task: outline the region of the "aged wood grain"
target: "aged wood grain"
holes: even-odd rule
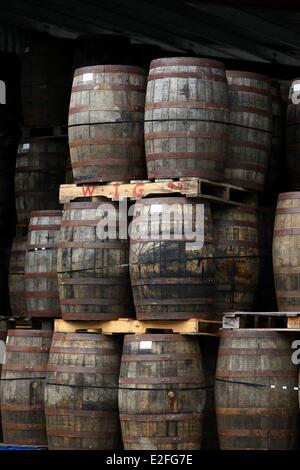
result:
[[[17,226],[16,231],[16,236],[13,241],[9,266],[9,294],[11,314],[16,317],[27,316],[26,292],[25,283],[25,254],[27,243],[27,226]]]

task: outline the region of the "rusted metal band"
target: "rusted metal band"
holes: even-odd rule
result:
[[[131,91],[145,93],[146,85],[132,85],[128,83],[113,83],[107,82],[103,83],[98,83],[93,80],[93,84],[77,85],[72,85],[71,93],[75,93],[83,91],[123,91],[127,93]]]
[[[282,291],[276,290],[276,294],[277,298],[288,298],[286,299],[293,298],[299,298],[300,300],[300,291],[291,291],[293,290]]]
[[[247,170],[258,172],[265,173],[265,172],[267,168],[267,162],[265,165],[261,165],[250,163],[243,161],[229,160],[226,164],[226,168],[234,169]]]
[[[246,113],[260,115],[269,118],[271,121],[272,117],[272,112],[253,107],[249,106],[236,105],[232,105],[231,107],[230,105],[230,112],[237,113]],[[264,131],[264,129],[261,129],[261,131]],[[232,122],[231,125],[233,124]]]
[[[24,276],[26,280],[27,279],[42,278],[51,278],[56,279],[57,277],[57,272],[25,272]]]
[[[1,403],[1,411],[10,411],[14,413],[17,412],[22,411],[27,412],[44,412],[44,406],[42,405],[31,405],[25,404],[7,403]]]
[[[278,200],[284,200],[295,199],[299,199],[299,205],[300,203],[300,192],[296,191],[292,192],[290,192],[280,193],[278,196]],[[300,206],[299,209],[300,211]]]
[[[9,330],[8,331],[8,336],[11,337],[47,337],[52,338],[54,332],[50,331],[40,330],[24,329],[26,330],[18,329],[13,329]]]
[[[120,421],[141,422],[160,422],[175,421],[173,422],[182,421],[202,421],[203,417],[202,413],[190,413],[181,413],[165,414],[153,415],[129,414],[120,413]]]
[[[27,244],[26,249],[26,251],[30,251],[33,252],[39,250],[46,249],[44,250],[54,249],[54,250],[58,248],[58,244],[49,244],[43,243],[45,244]]]
[[[300,214],[300,207],[289,207],[285,208],[279,207],[276,210],[276,215],[281,214]],[[299,201],[300,203],[300,200]]]
[[[235,78],[247,78],[265,82],[271,85],[273,85],[273,80],[267,76],[253,72],[242,71],[230,70],[226,70],[226,75],[227,79],[232,77]]]
[[[182,108],[186,109],[188,108],[197,109],[212,110],[216,110],[229,111],[229,108],[221,104],[213,102],[209,102],[203,101],[204,102],[188,100],[186,101],[170,101],[148,102],[145,106],[145,111],[156,109],[167,108]],[[162,78],[166,78],[165,76]]]
[[[102,279],[98,278],[90,278],[92,277],[84,278],[67,278],[61,277],[59,276],[58,282],[60,286],[69,285],[107,285],[111,286],[118,285],[128,285],[130,284],[130,280],[129,276],[126,278],[115,278],[117,279],[109,278]]]
[[[253,86],[245,85],[229,84],[228,87],[229,92],[232,91],[239,91],[252,93],[256,93],[260,95],[264,95],[268,97],[270,97],[270,90]],[[280,99],[279,102],[281,102]]]
[[[92,66],[82,67],[75,69],[74,73],[74,77],[88,73],[114,73],[123,74],[121,73],[140,75],[144,77],[145,75],[145,70],[139,67],[134,66],[122,65],[98,65],[96,66]]]
[[[295,377],[295,370],[264,370],[250,369],[246,371],[234,370],[236,371],[224,370],[218,369],[217,371],[216,378],[225,378],[223,377],[230,378],[247,378],[252,380],[249,384],[253,383],[254,378],[257,377],[275,378],[278,377]],[[235,385],[233,383],[229,385]]]
[[[278,438],[285,438],[289,436],[295,435],[295,429],[283,430],[285,429],[275,429],[271,428],[265,429],[246,429],[248,430],[242,429],[222,429],[218,428],[218,432],[219,436],[240,438],[241,437],[246,437],[255,438],[259,437]]]
[[[133,167],[137,166],[138,167],[142,167],[145,165],[145,161],[142,158],[134,160],[128,159],[129,160],[124,160],[124,158],[108,158],[106,157],[105,159],[81,160],[76,162],[72,162],[72,165],[71,163],[73,169],[84,167],[93,166],[98,166],[105,167],[115,165],[120,165],[125,166],[125,165]],[[139,145],[142,145],[142,142],[138,142]]]
[[[60,210],[46,210],[42,211],[35,211],[31,212],[31,217],[61,217],[62,215],[62,211]]]
[[[50,353],[73,354],[93,354],[110,355],[108,356],[115,355],[119,355],[119,353],[116,349],[106,348],[99,345],[99,347],[85,347],[59,346],[55,346],[52,342]],[[80,338],[76,338],[79,340],[80,342]],[[55,340],[57,338],[54,338],[54,342]]]
[[[60,242],[58,245],[59,248],[88,249],[110,249],[108,250],[117,249],[125,249],[129,247],[129,242],[114,242],[113,240],[110,242]],[[67,223],[62,225],[65,226],[81,226],[80,221],[78,225],[76,220],[75,223],[71,225]],[[99,220],[97,223],[99,223],[100,219]],[[94,224],[91,225],[94,226]]]
[[[59,296],[59,292],[57,291],[28,291],[27,289],[26,294],[26,298],[58,298]]]
[[[144,437],[143,436],[131,437],[122,437],[123,443],[129,443],[140,444],[145,445],[144,439],[148,440],[147,441],[147,445],[160,444],[167,444],[184,443],[191,440],[191,436],[186,436],[186,438],[182,437],[160,437],[148,436],[148,435]],[[199,447],[200,445],[200,435],[199,437]]]
[[[204,138],[227,141],[228,139],[228,134],[220,132],[196,131],[158,131],[160,132],[145,133],[144,138],[145,141],[157,140],[167,138],[174,138],[174,137],[190,139],[191,138]]]
[[[107,343],[107,337],[102,335],[83,332],[77,333],[61,333],[55,332],[53,335],[53,342],[52,344],[54,345],[56,340],[73,341],[73,340],[80,341],[90,341],[103,343]]]
[[[119,379],[119,383],[124,385],[128,384],[132,385],[147,384],[151,385],[158,384],[177,384],[200,383],[204,383],[204,377],[199,375],[200,376],[185,376],[163,377],[156,377],[158,376],[152,377],[129,377],[131,378],[121,376]],[[150,390],[152,389],[147,389]]]
[[[222,347],[218,349],[218,354],[227,355],[231,355],[235,356],[236,355],[240,356],[247,355],[256,355],[254,356],[261,355],[284,356],[290,356],[291,354],[290,350],[288,349],[263,348],[260,347],[259,349],[255,348],[248,348],[242,349],[238,347],[234,348],[226,348]]]
[[[188,277],[184,278],[180,277],[174,278],[155,278],[131,279],[131,285],[135,286],[146,285],[156,285],[183,284],[195,284],[199,285],[203,283],[202,276],[198,274],[198,277]],[[207,283],[207,280],[205,280],[204,283]]]
[[[285,229],[274,229],[273,235],[274,237],[284,235],[300,235],[300,228],[287,228]],[[299,213],[300,215],[300,210]]]
[[[29,422],[24,423],[6,422],[2,417],[2,426],[4,430],[20,430],[27,431],[31,430],[36,431],[45,431],[46,433],[46,427],[45,423],[27,423]]]
[[[108,417],[108,418],[112,417],[113,418],[118,416],[118,412],[116,411],[110,411],[86,409],[81,410],[75,409],[70,409],[62,408],[58,409],[47,407],[45,407],[45,412],[46,416],[76,416],[80,417],[99,418],[104,418]]]
[[[8,344],[6,347],[6,352],[31,352],[44,353],[48,353],[50,349],[50,347],[38,346],[26,346],[14,344]]]
[[[46,364],[42,365],[34,365],[34,366],[15,364],[5,364],[1,367],[3,371],[11,372],[15,371],[30,372],[45,372],[45,374],[47,370],[47,366]],[[36,378],[32,377],[32,381]]]
[[[226,156],[220,153],[216,154],[205,152],[184,152],[186,153],[180,152],[159,152],[152,154],[146,154],[146,161],[155,161],[163,159],[163,160],[172,159],[184,160],[189,159],[200,159],[212,161],[218,161],[223,162]]]
[[[48,230],[59,231],[60,229],[60,224],[44,224],[36,225],[30,224],[28,228],[28,231],[41,231]],[[31,218],[34,217],[31,213]]]
[[[169,58],[161,58],[155,59],[150,62],[150,71],[158,67],[167,66],[190,66],[207,67],[218,68],[224,71],[224,77],[225,73],[224,65],[222,62],[212,59],[188,57],[171,57]]]
[[[76,374],[82,373],[85,374],[116,374],[120,373],[118,368],[108,367],[98,367],[80,366],[76,365],[72,366],[62,365],[58,365],[48,364],[47,369],[48,372],[59,372],[64,373],[64,372]],[[86,386],[89,387],[88,383]]]
[[[94,106],[91,104],[87,104],[89,105],[81,105],[70,108],[69,109],[69,116],[75,114],[85,112],[112,112],[115,110],[111,108],[104,109],[100,107],[102,106]],[[123,105],[125,106],[120,107],[116,110],[115,111],[119,113],[143,113],[144,111],[144,106],[127,106]],[[93,125],[92,121],[91,123],[86,123],[88,125]],[[114,121],[118,124],[120,123],[116,121]],[[134,123],[133,119],[132,122]],[[103,105],[105,104],[104,102]]]
[[[70,140],[69,142],[69,146],[70,148],[79,147],[87,145],[133,145],[140,146],[144,145],[142,139],[123,138],[119,138],[95,139],[89,138],[91,139]],[[108,164],[109,160],[105,160],[106,164]],[[72,167],[74,168],[73,164],[72,162]]]
[[[201,362],[201,355],[198,353],[172,353],[168,354],[128,354],[122,355],[122,362],[135,362],[152,361],[156,362],[165,361],[182,361],[190,359],[197,359]]]
[[[148,82],[155,80],[162,79],[166,79],[170,78],[172,79],[189,78],[187,79],[195,78],[195,79],[222,83],[227,84],[226,77],[219,74],[216,74],[198,71],[170,71],[158,72],[150,68],[150,72],[147,78]]]
[[[193,298],[187,298],[187,297],[183,299],[181,298],[168,298],[164,297],[163,299],[157,299],[159,298],[151,299],[143,299],[141,300],[135,299],[135,305],[138,306],[164,305],[188,305],[186,304],[195,305],[201,305],[210,304],[211,302],[211,298],[209,297],[203,298],[205,297]]]
[[[273,273],[276,274],[280,275],[291,274],[300,274],[300,267],[279,267],[277,268],[273,267]]]
[[[224,416],[245,416],[243,415],[250,416],[283,416],[294,415],[295,411],[295,407],[290,407],[286,406],[281,408],[267,407],[258,407],[254,407],[248,408],[239,407],[241,408],[233,408],[229,407],[229,408],[216,407],[217,414]]]
[[[121,304],[126,305],[129,301],[128,297],[119,297],[117,298],[84,298],[62,299],[60,299],[60,304],[63,305],[123,305]],[[88,315],[89,311],[85,313]]]
[[[78,209],[98,209],[101,203],[102,202],[95,202],[87,201],[85,202],[72,202],[64,204],[64,213],[66,210],[70,211]],[[108,201],[105,197],[105,201],[106,205],[107,203],[115,207],[115,203]],[[88,187],[92,188],[91,189],[95,187],[95,185],[92,185]],[[63,218],[62,223],[62,225],[65,221]],[[102,187],[105,188],[105,186]]]

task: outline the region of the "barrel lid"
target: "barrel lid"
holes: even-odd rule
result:
[[[88,73],[122,73],[135,74],[145,76],[146,72],[143,68],[135,66],[127,65],[118,65],[109,64],[105,65],[98,65],[92,66],[82,67],[75,69],[74,73],[74,77]]]
[[[269,77],[262,74],[257,74],[259,73],[245,71],[231,70],[226,70],[226,76],[229,77],[234,77],[238,78],[239,77],[244,78],[248,78],[263,81],[268,83],[271,85],[273,84],[273,80]]]
[[[164,66],[180,65],[185,66],[194,66],[211,67],[224,69],[224,65],[222,62],[215,60],[205,58],[189,57],[168,57],[166,58],[161,58],[155,59],[150,62],[150,69],[153,68]]]

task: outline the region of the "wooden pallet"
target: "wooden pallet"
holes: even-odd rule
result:
[[[189,335],[198,335],[219,336],[222,322],[197,319],[166,321],[139,321],[134,319],[123,318],[113,321],[73,321],[55,320],[54,332],[95,332],[108,335],[117,334],[141,334],[153,332],[167,332],[184,334]]]
[[[198,178],[182,178],[178,180],[169,179],[150,181],[133,181],[129,183],[109,183],[93,185],[84,185],[80,186],[75,184],[61,185],[59,197],[61,204],[66,203],[79,198],[94,197],[104,197],[115,200],[130,198],[135,200],[150,195],[161,195],[180,194],[192,198],[196,197],[211,202],[222,204],[239,205],[255,207],[257,203],[257,197],[256,193],[239,187],[223,183],[218,183]]]
[[[291,331],[300,331],[300,312],[240,312],[224,313],[222,324],[222,329],[241,329],[250,328],[263,330],[284,331],[288,330]]]
[[[63,137],[67,138],[68,134],[68,132],[67,125],[60,126],[56,125],[58,126],[40,127],[24,127],[21,129],[22,135],[22,139],[39,138],[59,138]]]

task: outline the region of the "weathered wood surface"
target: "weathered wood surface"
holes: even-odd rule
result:
[[[45,407],[47,431],[49,449],[54,450],[118,450],[121,446],[121,436],[118,412],[118,384],[121,350],[118,339],[97,334],[83,333],[76,334],[68,333],[54,333],[48,364],[45,391]]]
[[[125,450],[199,450],[201,446],[202,434],[202,423],[205,398],[204,381],[201,355],[198,340],[175,334],[153,335],[125,335],[121,366],[119,384],[119,408],[123,442]]]
[[[281,193],[278,198],[274,227],[273,250],[273,267],[277,300],[279,310],[286,311],[295,311],[300,310],[300,296],[299,292],[300,288],[300,192],[291,192],[289,193]]]
[[[61,237],[59,245],[57,265],[60,303],[63,319],[68,320],[112,320],[122,317],[134,316],[128,262],[129,243],[127,239],[119,239],[118,227],[115,238],[111,238],[103,239],[99,234],[97,227],[104,216],[104,211],[111,208],[119,219],[118,207],[117,203],[109,202],[104,199],[94,202],[69,203],[65,205],[61,227]],[[124,223],[127,230],[127,218]]]
[[[62,213],[61,211],[39,211],[32,212],[28,231],[27,250],[25,256],[25,277],[26,293],[27,311],[29,316],[42,318],[45,317],[60,318],[61,314],[59,300],[57,276],[57,252],[60,233],[60,228]]]
[[[229,135],[228,152],[225,167],[225,180],[233,184],[239,185],[246,188],[261,191],[264,189],[265,178],[268,166],[269,155],[271,147],[272,125],[272,111],[271,88],[272,80],[265,76],[249,72],[234,71],[228,70],[226,74],[228,82],[230,115],[228,129]]]
[[[288,189],[293,190],[300,190],[300,167],[299,163],[300,153],[300,108],[299,103],[292,101],[292,96],[297,99],[299,96],[299,90],[300,80],[296,79],[291,82],[290,86],[286,119],[286,161],[288,181]]]
[[[25,281],[25,254],[27,243],[27,226],[17,226],[16,232],[16,236],[13,241],[11,252],[9,267],[9,294],[11,315],[16,317],[27,316],[26,292]]]
[[[298,367],[292,363],[291,358],[292,351],[291,346],[292,339],[290,335],[285,335],[275,332],[245,330],[223,331],[220,343],[216,375],[216,405],[220,446],[222,450],[284,450],[295,449],[297,445],[298,417],[298,398],[297,394],[298,378]]]
[[[221,62],[213,60],[184,57],[172,57],[153,60],[150,65],[145,106],[145,146],[148,174],[149,179],[165,177],[201,177],[217,181],[224,181],[224,161],[226,156],[228,135],[226,124],[228,117],[228,101],[227,84],[224,66]]]
[[[2,416],[3,438],[4,443],[11,444],[47,445],[47,441],[44,408],[44,385],[49,352],[53,332],[49,331],[33,330],[9,330],[7,338],[6,355],[6,361],[2,368],[1,381],[1,410]]]
[[[216,250],[215,254],[216,268],[214,310],[220,316],[225,312],[237,310],[252,310],[254,307],[254,299],[259,280],[259,253],[258,224],[256,210],[253,208],[240,208],[215,208],[213,212],[214,226],[214,233]]]
[[[75,70],[69,112],[69,142],[73,174],[75,183],[81,183],[113,181],[128,181],[132,179],[139,179],[146,176],[144,153],[143,127],[145,92],[145,71],[138,67],[119,65],[100,65],[92,67],[84,67]]]
[[[17,218],[19,224],[28,224],[30,217],[31,211],[48,210],[60,209],[58,198],[59,194],[59,186],[64,182],[66,163],[66,154],[67,150],[66,143],[60,140],[51,138],[53,139],[34,139],[22,141],[19,145],[16,163],[16,168],[15,183]]]
[[[0,321],[0,339],[1,349],[3,352],[3,347],[6,341],[7,333],[7,322],[3,321]],[[1,410],[1,395],[0,398],[0,441],[1,443],[3,438],[2,429]],[[1,377],[2,365],[2,364],[0,364],[0,375]]]
[[[204,205],[204,244],[188,240],[184,231],[188,227],[183,224],[188,222],[193,231],[196,227],[196,199],[188,199],[181,197],[142,199],[136,206],[136,212],[131,225],[133,233],[140,233],[135,240],[131,234],[130,245],[130,273],[137,320],[177,320],[193,318],[216,319],[213,308],[214,292],[214,278],[215,274],[214,245],[212,230],[212,218],[209,204]],[[160,214],[166,214],[170,209],[173,213],[174,219],[162,222]],[[176,233],[181,233],[181,237],[176,239]],[[151,235],[156,234],[156,239],[151,239]],[[200,232],[197,224],[198,236]]]

